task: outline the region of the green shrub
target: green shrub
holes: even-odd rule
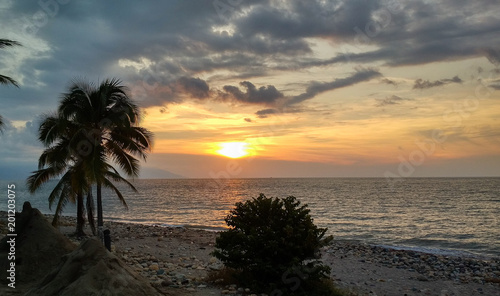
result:
[[[330,269],[319,261],[319,249],[332,240],[331,236],[325,237],[326,228],[319,228],[315,226],[306,205],[302,205],[293,195],[283,199],[277,198],[268,198],[262,193],[259,197],[245,202],[236,204],[236,208],[232,210],[225,220],[230,229],[220,234],[216,241],[214,256],[222,261],[226,266],[239,272],[240,281],[253,288],[267,292],[272,291],[287,291],[280,295],[298,295],[303,291],[304,295],[313,295],[310,290],[315,283],[328,279]]]

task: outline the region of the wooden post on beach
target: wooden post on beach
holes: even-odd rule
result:
[[[107,229],[103,231],[104,235],[104,243],[105,247],[109,250],[107,251],[111,251],[111,242],[110,231],[111,230]]]

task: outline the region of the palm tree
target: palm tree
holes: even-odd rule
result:
[[[43,152],[39,160],[39,170],[35,171],[27,180],[28,187],[31,193],[35,192],[38,188],[49,180],[59,176],[64,172],[59,181],[53,189],[49,196],[49,209],[57,200],[57,204],[52,224],[56,226],[64,208],[68,202],[77,203],[77,218],[76,235],[80,237],[85,235],[83,228],[85,221],[84,213],[86,206],[87,214],[87,218],[94,235],[96,234],[96,228],[94,222],[94,211],[93,200],[91,190],[91,183],[89,182],[90,168],[87,166],[89,162],[81,161],[77,162],[67,168],[63,164],[68,156],[64,155],[64,151],[54,147],[50,147]],[[104,186],[112,189],[121,201],[126,205],[124,198],[120,191],[116,188],[111,180],[129,185],[132,190],[136,191],[136,188],[128,181],[119,175],[119,173],[111,166],[105,163],[102,174]],[[86,203],[84,206],[84,197],[86,194]]]
[[[140,157],[145,160],[152,145],[152,133],[146,129],[139,126],[139,107],[133,103],[125,88],[118,79],[107,79],[98,86],[85,82],[77,81],[70,87],[69,92],[64,95],[58,110],[59,115],[67,120],[77,122],[87,133],[87,143],[91,146],[90,151],[86,151],[81,155],[91,163],[93,175],[90,176],[90,180],[96,187],[98,229],[102,230],[103,223],[102,194],[102,185],[109,187],[113,185],[105,178],[109,170],[105,170],[109,159],[117,163],[124,172],[130,177],[138,177],[139,169],[139,160],[135,157]],[[126,206],[125,201],[121,199],[122,203]],[[107,175],[115,180],[112,175]]]
[[[11,84],[17,87],[19,87],[18,83],[13,79],[7,76],[1,75],[0,73],[0,84],[4,84],[6,85]],[[16,46],[20,46],[22,45],[18,42],[12,40],[4,39],[0,39],[0,49],[5,47],[18,45]],[[0,132],[4,124],[2,116],[0,114]]]
[[[109,160],[116,162],[128,176],[137,176],[139,171],[139,163],[135,156],[139,156],[146,160],[147,152],[151,149],[152,135],[148,130],[138,126],[139,121],[138,108],[129,97],[124,87],[120,85],[120,81],[107,79],[98,87],[88,83],[76,82],[71,86],[68,93],[64,94],[56,115],[47,117],[42,123],[39,130],[39,139],[47,148],[39,159],[39,168],[28,180],[28,186],[32,192],[51,178],[65,174],[53,191],[49,199],[50,206],[57,199],[59,200],[54,219],[57,219],[65,204],[69,201],[77,201],[77,234],[84,223],[83,205],[83,196],[87,193],[87,210],[89,221],[92,227],[93,217],[93,201],[91,193],[91,185],[96,184],[98,223],[99,234],[102,233],[103,220],[102,209],[102,186],[107,187],[113,190],[126,208],[126,203],[120,191],[114,186],[113,181],[125,183],[135,190],[132,184],[126,180],[109,164]]]
[[[47,148],[44,150],[39,159],[38,170],[34,172],[27,180],[28,188],[32,194],[45,183],[51,179],[56,178],[62,175],[62,177],[54,188],[49,196],[49,208],[51,209],[54,201],[58,200],[52,224],[56,226],[64,208],[69,200],[70,201],[77,204],[77,217],[76,236],[84,236],[83,228],[85,221],[83,196],[87,191],[87,201],[90,193],[90,185],[85,177],[85,169],[74,155],[74,148],[77,139],[83,136],[76,125],[56,116],[47,116],[42,122],[39,129],[39,139]],[[89,219],[93,212],[91,207],[87,207]],[[95,226],[92,225],[93,218],[88,220],[94,233]],[[87,202],[88,205],[93,203]]]

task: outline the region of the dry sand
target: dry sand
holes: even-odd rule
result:
[[[500,295],[500,285],[497,281],[500,277],[499,261],[467,259],[457,263],[456,258],[428,256],[420,253],[390,250],[353,243],[336,241],[333,245],[323,251],[323,261],[332,268],[331,276],[340,287],[353,292],[353,295],[465,295]],[[104,227],[110,229],[113,243],[112,251],[132,269],[149,280],[156,289],[164,295],[220,295],[229,294],[250,295],[251,291],[245,292],[245,287],[215,287],[205,279],[209,271],[221,269],[223,265],[210,255],[213,250],[217,233],[208,231],[182,228],[170,228],[111,222],[107,221]],[[80,243],[70,235],[74,232],[74,218],[65,218],[60,230],[74,242]],[[0,295],[20,295],[28,287],[20,287],[14,291],[5,287],[0,287]],[[457,264],[456,270],[451,275],[446,271],[450,264],[452,268]],[[429,261],[434,267],[427,266]],[[7,232],[2,228],[2,235]]]

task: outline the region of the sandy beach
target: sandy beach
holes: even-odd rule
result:
[[[500,295],[500,259],[454,257],[391,249],[344,241],[334,241],[331,245],[323,249],[322,260],[332,268],[331,276],[339,287],[356,295],[494,295]],[[105,228],[111,229],[112,245],[112,252],[133,270],[145,278],[163,295],[252,295],[253,292],[245,287],[221,286],[207,280],[207,276],[210,271],[220,270],[224,265],[210,255],[214,248],[216,232],[196,229],[163,227],[105,221]],[[72,236],[74,230],[74,218],[64,217],[60,231],[76,244],[81,243]],[[30,287],[19,287],[14,291],[1,287],[2,295],[20,295]],[[2,226],[2,237],[7,232]]]

